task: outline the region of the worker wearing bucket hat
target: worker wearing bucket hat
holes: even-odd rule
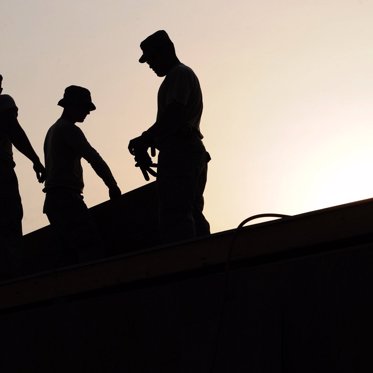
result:
[[[83,198],[84,181],[81,161],[82,157],[89,163],[108,188],[110,199],[115,199],[121,197],[121,192],[109,167],[96,150],[90,145],[83,132],[75,123],[84,123],[86,118],[96,107],[92,101],[90,91],[83,87],[73,85],[66,88],[63,97],[57,104],[63,108],[62,116],[48,130],[44,144],[44,150],[46,169],[46,178],[44,190],[46,194],[43,211],[56,231],[58,236],[62,242],[68,258],[74,261],[84,261],[97,258],[104,254],[100,237]]]

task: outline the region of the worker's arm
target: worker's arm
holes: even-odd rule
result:
[[[169,136],[177,132],[181,128],[186,126],[185,110],[185,106],[177,102],[173,102],[167,106],[164,112],[153,125],[140,136],[131,140],[129,143],[128,148],[131,154],[134,155],[138,150],[142,150],[142,148],[148,148],[157,144],[159,140]]]
[[[117,183],[109,167],[100,155],[92,146],[85,148],[83,155],[82,153],[83,158],[87,160],[90,164],[98,176],[102,179],[109,190],[110,199],[114,199],[121,196],[121,191],[117,184]]]
[[[89,143],[81,130],[76,127],[74,134],[70,139],[70,143],[75,149],[91,166],[99,177],[102,179],[109,190],[109,195],[111,199],[119,198],[121,195],[121,191],[109,167],[100,155]]]
[[[7,130],[7,134],[11,142],[15,147],[19,151],[29,159],[33,164],[33,168],[36,174],[36,176],[39,182],[45,182],[45,169],[43,165],[42,165],[38,156],[34,150],[25,132],[19,123],[17,117],[17,110],[10,110],[6,115]]]

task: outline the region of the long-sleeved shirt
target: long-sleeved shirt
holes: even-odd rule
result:
[[[83,171],[81,164],[81,157],[86,160],[109,188],[117,184],[108,166],[96,150],[90,145],[81,129],[74,124],[65,119],[60,118],[55,124],[51,126],[47,133],[44,144],[44,150],[46,173],[46,178],[44,191],[46,192],[56,188],[67,188],[82,193],[84,188]]]

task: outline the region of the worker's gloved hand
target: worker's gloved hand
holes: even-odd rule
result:
[[[157,176],[157,172],[150,167],[157,167],[157,164],[153,163],[152,162],[151,166],[146,166],[136,163],[135,166],[140,168],[144,177],[146,181],[149,181],[150,179],[149,174],[150,174],[155,177]]]
[[[136,162],[135,167],[139,167],[142,172],[144,177],[146,181],[150,180],[149,174],[155,177],[157,176],[157,173],[151,168],[157,167],[157,164],[153,163],[153,162],[146,149],[143,151],[138,151],[135,156],[135,160]]]
[[[109,188],[109,196],[111,200],[115,200],[120,198],[121,196],[121,192],[120,188],[116,185],[114,185]]]
[[[130,141],[128,147],[129,151],[135,158],[135,162],[136,162],[135,166],[140,168],[146,181],[150,180],[149,174],[156,177],[156,172],[152,168],[157,166],[152,160],[148,153],[149,144],[145,140],[144,136],[140,136],[131,140]],[[155,148],[152,146],[151,151],[152,156],[155,156]]]
[[[137,153],[142,153],[147,150],[149,146],[148,145],[142,136],[140,136],[130,140],[128,147],[129,152],[133,155],[136,156]]]
[[[46,171],[44,166],[38,161],[33,164],[33,168],[36,174],[37,180],[41,183],[43,183],[45,181],[46,177]]]

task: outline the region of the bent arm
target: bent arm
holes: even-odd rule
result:
[[[161,139],[173,135],[186,125],[186,110],[184,105],[175,101],[168,105],[163,113],[151,127],[142,134],[144,141],[150,146],[157,143]]]

